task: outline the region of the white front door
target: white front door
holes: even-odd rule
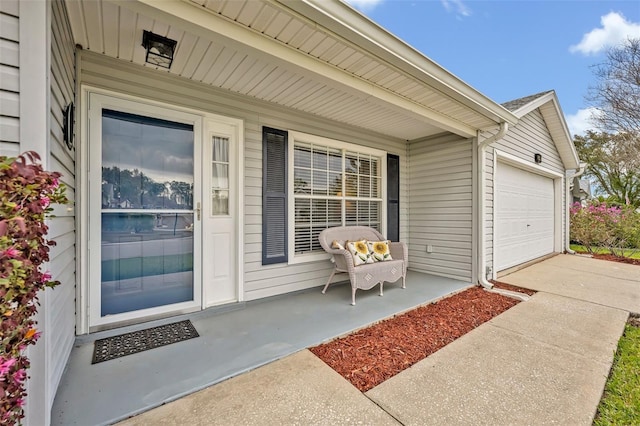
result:
[[[150,319],[198,310],[213,305],[237,301],[239,297],[237,241],[238,189],[238,156],[241,143],[241,122],[189,112],[168,106],[136,99],[100,93],[88,93],[88,221],[89,258],[88,262],[89,328],[95,330],[109,326],[145,321]]]
[[[205,307],[231,302],[238,300],[237,269],[237,256],[236,219],[238,215],[237,208],[237,158],[238,152],[239,130],[237,126],[213,120],[206,120],[203,148],[203,200],[201,213],[203,230],[203,273],[204,303]]]
[[[508,268],[548,254],[554,252],[555,207],[554,194],[554,183],[553,179],[502,163],[498,161],[496,173],[496,220],[495,265],[497,272]]]

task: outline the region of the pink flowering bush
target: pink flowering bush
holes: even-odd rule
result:
[[[629,206],[611,206],[604,202],[593,201],[584,207],[579,202],[570,207],[570,239],[584,246],[588,252],[593,253],[599,248],[607,248],[613,255],[622,256],[626,252],[640,248],[640,214]]]
[[[44,171],[39,163],[40,157],[34,152],[28,152],[16,158],[0,157],[0,316],[1,320],[0,333],[0,425],[17,424],[24,416],[25,383],[30,362],[25,354],[26,347],[35,343],[41,334],[36,330],[33,315],[37,312],[38,292],[46,287],[55,287],[59,282],[53,281],[50,273],[41,271],[41,265],[49,260],[49,248],[56,243],[45,238],[48,229],[44,218],[52,212],[51,203],[66,204],[65,187],[59,183],[60,173]]]

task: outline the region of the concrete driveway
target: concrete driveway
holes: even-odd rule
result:
[[[500,278],[500,281],[522,287],[612,307],[635,313],[640,313],[640,267],[633,265],[594,259],[585,256],[575,255],[559,255]]]

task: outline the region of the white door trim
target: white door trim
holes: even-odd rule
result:
[[[237,130],[237,156],[236,179],[237,185],[236,206],[237,218],[235,226],[236,230],[236,277],[238,301],[244,301],[244,145],[244,121],[241,119],[223,116],[185,107],[126,94],[89,85],[81,84],[79,93],[80,103],[78,110],[79,114],[79,126],[77,136],[79,140],[77,146],[78,171],[76,175],[78,186],[77,194],[78,198],[78,206],[77,225],[79,245],[77,251],[79,259],[78,264],[79,268],[78,272],[79,284],[76,289],[78,311],[76,313],[76,335],[86,334],[90,332],[89,255],[89,237],[91,230],[89,226],[89,190],[88,186],[89,166],[89,154],[88,145],[90,129],[88,124],[89,112],[89,93],[109,96],[193,115],[199,116],[201,123],[209,119],[234,126]],[[202,289],[200,289],[199,299],[202,307]],[[202,140],[202,123],[199,130],[200,140]]]
[[[501,163],[526,171],[549,178],[553,179],[554,197],[554,252],[563,252],[563,245],[562,238],[563,188],[564,176],[560,173],[527,161],[498,149],[494,149],[493,188],[493,211],[492,215],[493,237],[492,252],[493,256],[492,265],[492,277],[495,281],[498,271],[496,258],[497,232],[497,215],[498,209],[497,188],[499,184],[496,178],[497,174],[497,170]]]

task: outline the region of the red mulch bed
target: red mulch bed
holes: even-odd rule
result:
[[[316,355],[361,391],[365,392],[445,346],[478,326],[519,303],[517,300],[475,287],[428,305],[424,306],[361,330],[349,335],[310,349]]]
[[[625,257],[621,257],[613,255],[614,254],[592,254],[593,257],[597,259],[612,261],[640,266],[640,259],[634,259]]]
[[[537,291],[523,288],[506,283],[501,282],[499,281],[491,280],[490,282],[497,288],[526,294],[530,296],[534,295]]]

